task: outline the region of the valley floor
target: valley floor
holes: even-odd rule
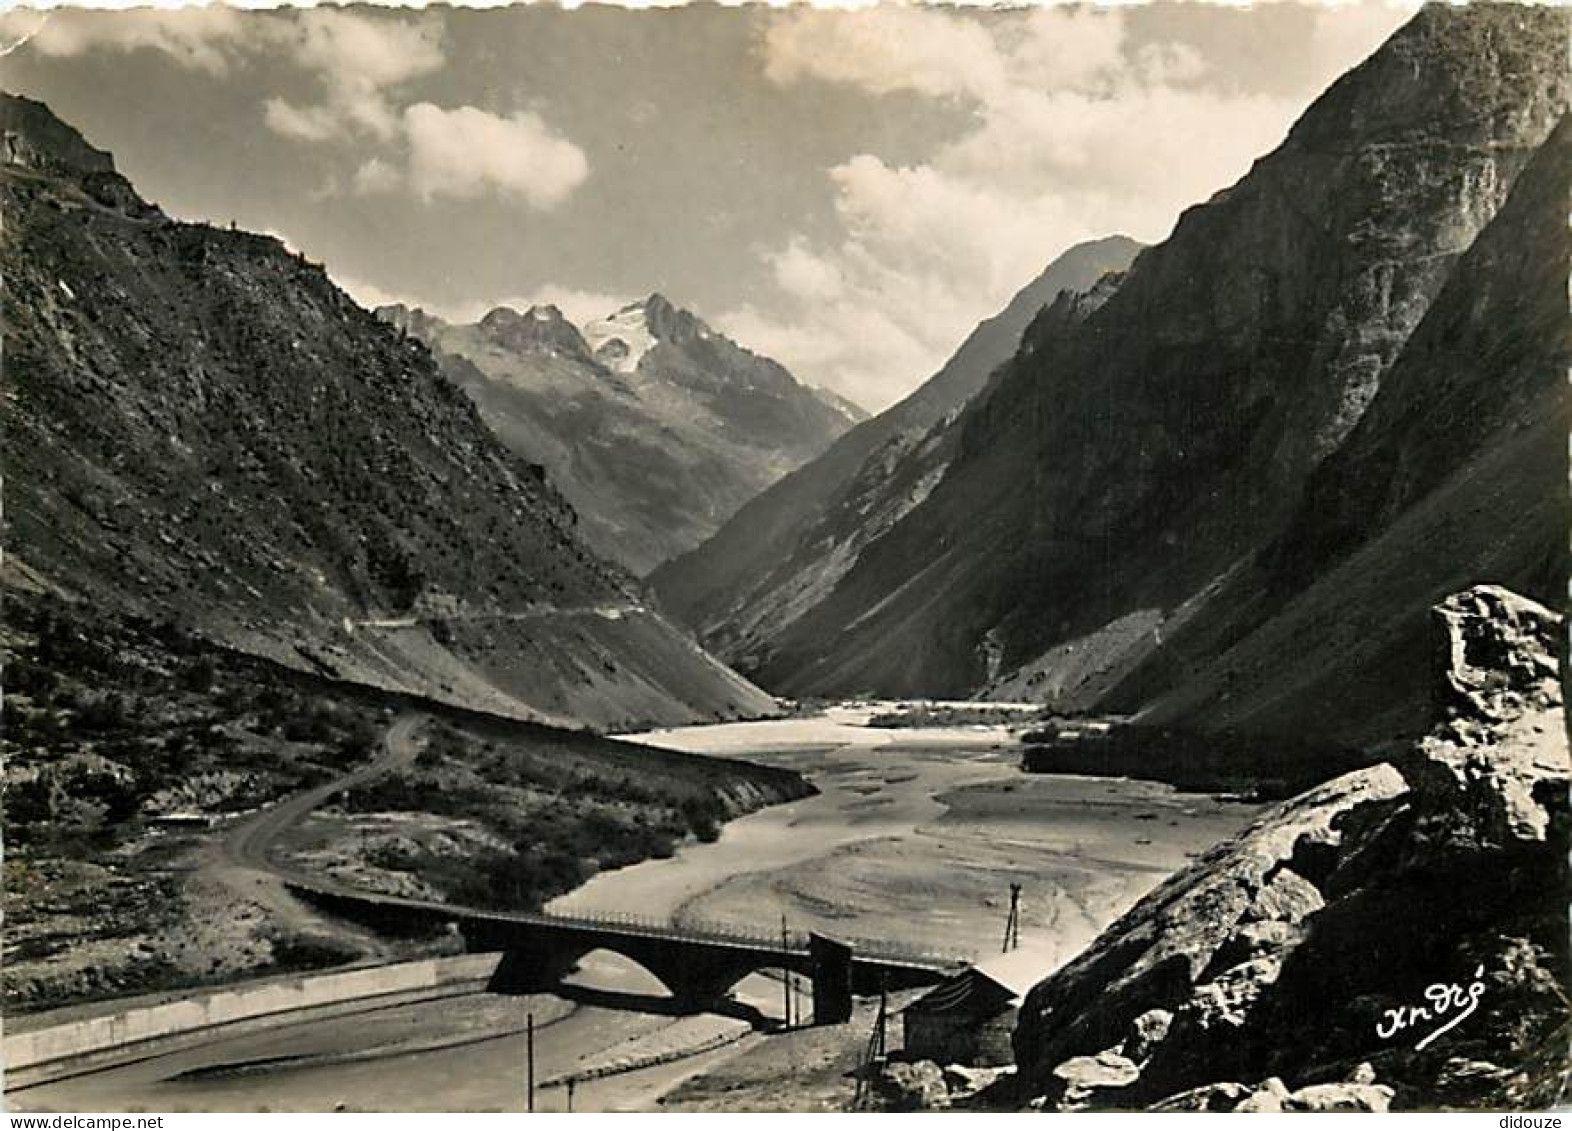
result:
[[[1011,879],[1024,885],[1022,945],[1040,953],[1045,973],[1071,956],[1117,915],[1181,863],[1249,822],[1256,807],[1141,782],[1021,774],[1012,737],[1000,727],[887,730],[863,726],[875,708],[837,708],[824,716],[655,732],[634,737],[647,744],[752,760],[802,771],[822,792],[729,822],[713,844],[688,843],[673,857],[602,873],[551,905],[554,910],[601,909],[756,926],[786,917],[793,929],[892,939],[986,956],[999,948]],[[561,997],[501,998],[491,995],[383,1010],[370,1025],[346,1018],[212,1043],[204,1049],[12,1094],[11,1104],[32,1109],[111,1108],[430,1109],[519,1110],[522,1104],[523,1016],[529,1010],[552,1022],[539,1041],[539,1080],[559,1080],[537,1096],[542,1110],[566,1108],[565,1074],[610,1071],[576,1086],[576,1110],[827,1110],[846,1105],[853,1086],[843,1074],[867,1036],[869,1002],[850,1025],[776,1035],[754,1032],[748,1018],[781,1016],[781,982],[761,973],[742,982],[728,1015],[675,1016],[654,978],[622,958],[596,951]],[[310,1055],[273,1070],[210,1070],[273,1055],[282,1047]]]

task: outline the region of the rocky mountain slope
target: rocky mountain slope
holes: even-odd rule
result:
[[[994,370],[1014,354],[1029,323],[1063,291],[1087,292],[1106,275],[1126,270],[1141,246],[1121,235],[1074,246],[1055,260],[998,314],[980,324],[937,373],[903,401],[847,433],[822,456],[789,475],[746,505],[705,544],[656,571],[651,579],[665,607],[699,631],[707,646],[745,670],[766,665],[774,639],[827,595],[857,560],[860,551],[924,499],[946,467],[954,444],[949,425],[958,411],[980,392]]]
[[[994,682],[1001,694],[1037,696],[1063,708],[1140,707],[1187,679],[1315,581],[1326,581],[1356,545],[1313,535],[1292,554],[1291,568],[1264,567],[1279,588],[1232,593],[1229,580],[1273,557],[1304,507],[1325,507],[1312,482],[1359,507],[1371,489],[1336,471],[1339,451],[1406,450],[1403,401],[1425,398],[1422,366],[1391,387],[1380,413],[1369,416],[1414,331],[1449,280],[1471,285],[1460,263],[1567,107],[1565,10],[1494,6],[1427,7],[1310,107],[1280,146],[1234,186],[1184,213],[1169,240],[1142,253],[1106,303],[1050,334],[1029,334],[1020,351],[961,418],[949,468],[920,505],[868,545],[829,596],[772,638],[770,659],[751,671],[776,692],[960,695]],[[1442,575],[1469,574],[1538,588],[1561,527],[1493,503],[1502,482],[1543,483],[1531,498],[1562,498],[1561,478],[1539,480],[1529,464],[1461,489],[1476,520],[1448,536],[1406,528],[1469,463],[1539,461],[1542,451],[1526,432],[1509,447],[1437,440],[1417,473],[1367,525],[1340,528],[1354,540],[1382,530],[1387,553],[1437,557],[1446,567],[1421,585],[1385,587],[1320,607],[1319,662],[1342,663],[1338,647],[1421,617]],[[1332,729],[1399,714],[1413,684],[1386,686],[1377,669],[1357,710],[1296,710],[1292,722]],[[1488,367],[1460,365],[1457,379],[1485,390],[1496,378]],[[1514,247],[1517,257],[1561,256],[1562,240]],[[1273,704],[1314,693],[1311,673],[1301,675]],[[1297,658],[1293,640],[1264,667]],[[1185,715],[1208,725],[1207,709]]]
[[[1131,703],[1153,701],[1144,717],[1155,725],[1182,725],[1204,718],[1212,727],[1314,729],[1316,718],[1343,717],[1342,733],[1356,740],[1419,729],[1425,700],[1426,609],[1444,595],[1483,577],[1553,601],[1561,601],[1567,569],[1564,532],[1572,528],[1572,507],[1564,488],[1572,410],[1563,376],[1572,364],[1572,349],[1563,291],[1569,268],[1564,206],[1572,192],[1572,119],[1564,118],[1490,225],[1466,254],[1402,352],[1363,419],[1342,448],[1317,469],[1283,534],[1229,580],[1205,617],[1170,637],[1168,649],[1137,670],[1113,694]],[[1173,652],[1192,660],[1180,673],[1171,666]]]
[[[422,750],[411,765],[389,767],[314,815],[308,837],[316,850],[296,866],[350,885],[519,908],[576,886],[594,866],[611,868],[669,852],[689,838],[713,839],[726,819],[810,791],[791,771],[617,742],[606,737],[445,707],[426,699],[317,677],[192,637],[166,621],[150,622],[10,584],[0,638],[6,681],[3,734],[6,922],[0,992],[8,1023],[20,1013],[98,998],[367,960],[389,961],[451,947],[452,940],[384,937],[312,911],[287,896],[277,879],[234,862],[258,808],[365,770],[412,733]]]
[[[1557,659],[1565,640],[1561,617],[1504,589],[1483,585],[1448,598],[1432,614],[1434,728],[1427,738],[1389,750],[1386,762],[1333,779],[1269,812],[1246,832],[1212,850],[1137,904],[1080,956],[1034,988],[1025,1001],[1014,1040],[1020,1076],[1017,1100],[1059,1108],[1158,1107],[1168,1110],[1372,1110],[1453,1107],[1540,1109],[1559,1101],[1566,1051],[1568,946],[1565,916],[1569,760]]]
[[[474,399],[484,419],[513,450],[540,463],[580,516],[582,537],[596,551],[640,573],[700,543],[748,499],[819,452],[866,415],[838,398],[802,386],[780,364],[749,352],[657,294],[579,330],[554,307],[536,306],[522,313],[500,307],[472,326],[451,325],[424,312],[393,305],[377,312],[430,344],[450,377]]]
[[[0,102],[3,154],[5,317],[6,568],[12,576],[105,610],[174,621],[208,639],[327,676],[415,692],[500,713],[603,724],[763,712],[771,701],[646,607],[633,579],[584,548],[573,513],[542,473],[495,439],[463,392],[440,374],[428,350],[359,308],[315,266],[268,237],[174,221],[139,197],[111,162],[38,103],[6,95]]]

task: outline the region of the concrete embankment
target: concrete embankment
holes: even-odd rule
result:
[[[501,956],[497,954],[473,954],[429,959],[337,972],[277,979],[243,986],[195,993],[182,1000],[138,1007],[5,1034],[3,1045],[6,1089],[40,1084],[104,1066],[166,1052],[189,1040],[236,1034],[276,1024],[295,1015],[314,1018],[328,1011],[358,1009],[374,1004],[414,1001],[474,991],[488,984]]]

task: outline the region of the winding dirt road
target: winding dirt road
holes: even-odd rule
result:
[[[384,735],[382,753],[370,762],[342,776],[308,790],[290,796],[265,808],[233,829],[223,841],[223,854],[233,865],[281,875],[291,875],[291,871],[270,861],[270,850],[282,834],[336,794],[412,764],[422,748],[419,735],[426,720],[423,715],[409,714],[398,718]]]
[[[395,720],[383,737],[382,752],[370,762],[328,782],[277,801],[240,822],[204,854],[195,883],[213,885],[262,908],[270,919],[286,929],[347,941],[370,959],[393,958],[387,943],[376,934],[340,919],[327,917],[293,895],[286,887],[287,880],[311,878],[271,859],[280,837],[338,792],[358,786],[412,763],[422,748],[420,735],[427,717],[409,713]]]

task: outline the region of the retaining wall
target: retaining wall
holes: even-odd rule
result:
[[[200,990],[184,1000],[137,1008],[4,1036],[3,1045],[4,1066],[7,1074],[188,1033],[271,1016],[384,996],[438,989],[451,984],[488,981],[501,957],[498,953],[453,956],[284,979],[233,989]]]

